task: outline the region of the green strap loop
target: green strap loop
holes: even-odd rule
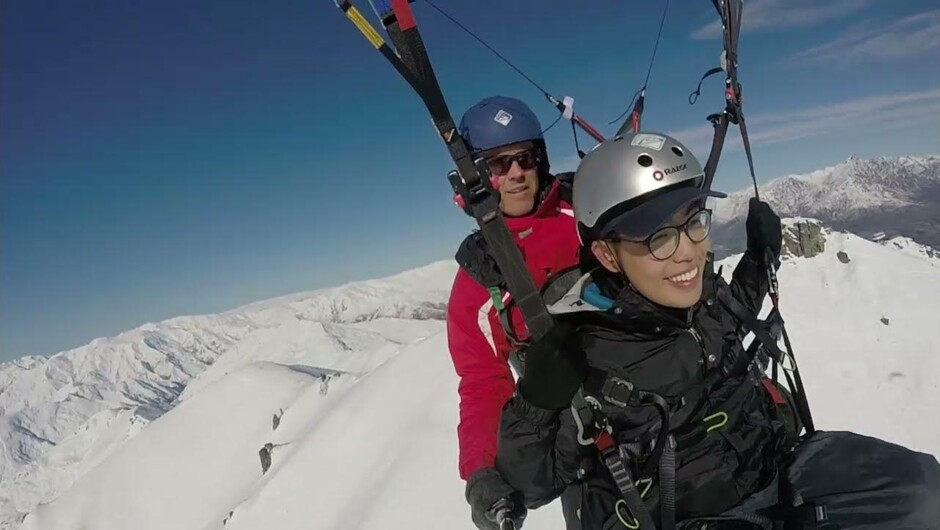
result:
[[[721,428],[727,424],[728,420],[728,415],[724,412],[720,411],[704,418],[702,422],[709,423],[715,419],[720,418],[720,422],[716,424],[711,426],[707,429],[706,433],[709,433],[713,431]]]
[[[504,311],[505,307],[503,303],[503,298],[502,293],[499,287],[494,286],[489,288],[488,289],[492,299],[494,307],[499,311]]]
[[[639,521],[631,514],[629,512],[626,501],[623,499],[619,499],[615,504],[615,512],[620,522],[629,530],[637,530],[641,527]],[[627,513],[632,521],[625,520],[621,512],[621,506]]]

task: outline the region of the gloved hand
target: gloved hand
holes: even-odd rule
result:
[[[772,253],[774,264],[778,261],[780,255],[782,243],[782,230],[780,217],[775,214],[770,205],[754,197],[750,199],[748,214],[746,222],[747,242],[747,248],[750,255],[759,263],[766,266],[766,254],[768,247]]]
[[[587,374],[587,367],[584,350],[580,347],[574,326],[563,322],[558,322],[547,335],[528,346],[525,353],[525,369],[519,384],[522,397],[531,404],[542,409],[559,410],[569,406],[574,395],[583,382]]]
[[[500,530],[498,519],[503,515],[509,518],[515,525],[515,529],[520,529],[527,514],[526,508],[521,494],[508,485],[498,471],[494,467],[480,469],[472,475],[467,482],[466,491],[466,498],[471,507],[471,518],[479,530]]]

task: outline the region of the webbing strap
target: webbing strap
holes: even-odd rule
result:
[[[766,325],[759,320],[738,301],[731,294],[729,290],[722,289],[718,291],[718,298],[754,333],[756,339],[760,341],[776,363],[783,364],[785,357],[792,365],[792,370],[785,369],[784,373],[793,395],[800,419],[808,432],[814,432],[814,427],[808,402],[803,390],[802,381],[798,379],[799,373],[792,356],[787,357],[778,347],[775,340],[766,329]],[[795,374],[792,378],[790,374],[791,370]],[[793,377],[798,378],[795,382]]]
[[[631,451],[636,452],[637,448],[634,444],[621,444],[617,445],[610,433],[601,429],[593,440],[600,453],[602,459],[620,491],[622,499],[617,502],[615,509],[617,515],[623,525],[632,530],[641,529],[656,529],[654,521],[643,503],[642,498],[630,473],[629,463],[632,459]],[[652,392],[637,391],[634,398],[625,394],[627,401],[642,406],[654,405],[662,417],[659,432],[652,452],[647,459],[641,471],[641,476],[650,476],[657,465],[659,465],[662,530],[675,530],[675,440],[670,433],[669,408],[664,398]],[[583,391],[579,391],[572,405],[574,415],[579,427],[579,438],[583,437],[585,419],[579,415],[584,410],[591,410],[590,418],[598,427],[598,417],[603,422],[605,418],[600,411],[589,405],[583,395]],[[616,399],[611,400],[605,394],[604,399],[609,402],[620,402]],[[618,388],[618,385],[605,385],[605,389]],[[629,513],[624,515],[623,508]]]
[[[661,421],[659,430],[652,453],[649,456],[641,472],[641,476],[648,476],[652,475],[656,465],[658,464],[668,443],[668,439],[670,435],[671,426],[669,407],[664,398],[655,393],[643,391],[638,391],[637,394],[640,400],[640,405],[651,405],[655,406],[660,415]]]
[[[674,530],[675,526],[676,480],[675,474],[676,468],[675,448],[676,444],[672,434],[667,437],[667,444],[663,451],[659,464],[660,502],[661,523],[660,530]]]
[[[626,518],[621,514],[619,508],[615,506],[618,516],[627,528],[644,530],[648,529],[652,530],[656,528],[653,520],[643,502],[627,467],[627,463],[630,457],[625,448],[615,446],[604,450],[601,456],[620,492],[628,513]]]
[[[420,95],[424,89],[421,80],[417,78],[409,68],[395,52],[388,45],[377,32],[364,18],[355,6],[348,0],[336,1],[336,4],[372,46],[376,48],[395,69],[414,91]]]
[[[777,345],[777,342],[766,329],[766,324],[761,321],[730,293],[730,289],[718,289],[717,292],[718,297],[727,307],[755,336],[761,343],[776,362],[781,363],[783,362],[784,355]]]
[[[408,0],[391,0],[393,16],[383,20],[399,55],[387,55],[401,74],[408,80],[425,105],[457,168],[449,177],[454,190],[462,196],[467,207],[477,222],[506,281],[506,287],[519,307],[532,337],[539,338],[547,334],[555,323],[543,303],[523,259],[504,221],[498,207],[499,197],[489,184],[489,172],[484,160],[474,160],[463,138],[459,135],[433,70]]]
[[[754,168],[752,152],[743,112],[741,86],[737,78],[737,58],[738,40],[743,10],[743,2],[739,0],[712,0],[723,22],[724,52],[722,65],[727,74],[725,95],[726,101],[726,109],[712,120],[715,125],[715,134],[712,151],[705,168],[706,184],[710,184],[713,177],[729,122],[738,124],[754,188],[754,195],[759,201],[759,189]],[[791,385],[802,422],[809,432],[815,431],[811,413],[799,371],[797,367],[785,328],[781,328],[789,360],[792,364],[792,370],[786,371],[787,380]],[[778,281],[773,263],[775,258],[768,247],[765,251],[766,272],[769,285],[769,294],[775,309],[778,309]],[[756,328],[752,330],[767,348],[774,348],[778,364],[784,356],[776,346],[776,341],[765,341]],[[795,382],[795,387],[791,379],[790,371]]]

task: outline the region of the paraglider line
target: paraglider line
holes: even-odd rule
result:
[[[487,43],[468,28],[437,6],[430,0],[424,0],[426,3],[463,30],[479,42],[514,70],[545,95],[549,94],[548,92],[505,57]]]
[[[660,42],[664,25],[668,11],[669,5],[669,0],[665,0],[665,4],[653,51],[651,57],[643,86],[634,94],[633,98],[625,111],[615,119],[607,124],[614,124],[627,115],[632,107],[638,95],[646,90],[649,82]]]

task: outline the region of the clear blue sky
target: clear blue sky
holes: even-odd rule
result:
[[[222,311],[258,299],[392,273],[449,257],[473,223],[452,205],[445,173],[452,165],[418,98],[328,0],[116,2],[2,1],[0,54],[0,361],[28,354],[50,354],[150,322],[180,315]],[[934,0],[895,2],[869,0],[749,0],[741,44],[741,75],[761,180],[831,165],[850,156],[940,153],[940,13]],[[575,96],[577,110],[607,134],[644,76],[663,2],[479,1],[436,0],[558,96]],[[721,80],[712,77],[696,107],[685,100],[702,73],[716,63],[720,49],[710,0],[673,0],[648,95],[644,128],[676,133],[704,158],[709,136],[704,116],[722,108]],[[498,93],[527,99],[547,127],[557,113],[524,81],[420,0],[413,7],[454,115],[484,96]],[[562,122],[547,134],[555,167],[574,168],[575,159],[570,124]],[[732,191],[747,185],[746,166],[732,141],[715,184]]]

